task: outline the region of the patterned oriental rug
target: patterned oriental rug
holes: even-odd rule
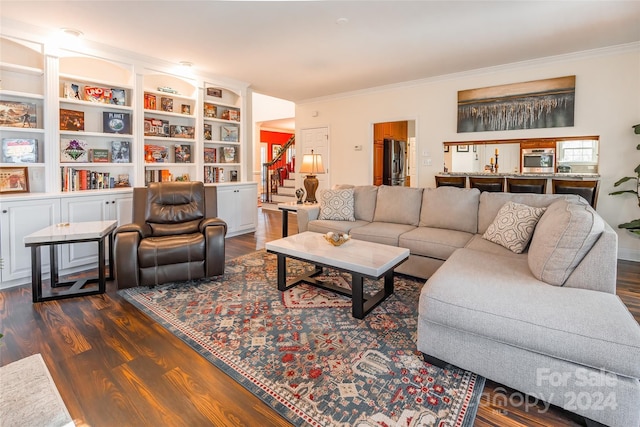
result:
[[[119,291],[123,297],[161,324],[295,425],[330,426],[404,426],[472,426],[485,380],[473,373],[455,368],[441,369],[424,362],[416,347],[417,308],[420,290],[424,282],[400,276],[395,276],[395,293],[362,320],[351,317],[351,301],[346,297],[303,284],[282,293],[277,290],[276,257],[262,250],[227,262],[224,276],[216,280],[204,279],[149,288],[139,287]],[[325,268],[323,279],[348,287],[351,276]],[[288,276],[312,269],[311,264],[287,260]],[[369,281],[364,285],[370,293],[384,285],[382,281]]]

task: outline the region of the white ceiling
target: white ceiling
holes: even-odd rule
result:
[[[83,31],[85,39],[175,62],[191,61],[196,69],[250,83],[254,91],[294,102],[346,92],[527,60],[640,41],[640,1],[305,1],[299,2],[193,1],[57,1],[0,0],[0,13],[4,24],[17,21],[53,31],[61,27],[71,27]],[[347,18],[347,24],[338,24],[338,18]]]

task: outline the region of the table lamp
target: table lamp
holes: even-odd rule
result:
[[[315,203],[317,202],[315,194],[319,184],[315,174],[324,174],[325,172],[322,163],[322,159],[320,154],[314,154],[312,149],[310,154],[303,155],[302,164],[299,172],[307,175],[304,181],[304,185],[307,195],[305,202],[308,203]]]

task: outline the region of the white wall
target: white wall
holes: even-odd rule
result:
[[[296,135],[304,128],[328,126],[330,131],[332,172],[329,184],[348,183],[359,185],[372,184],[372,123],[401,120],[415,120],[419,186],[434,187],[434,175],[441,172],[444,158],[441,142],[448,141],[590,135],[600,135],[600,163],[601,185],[597,210],[615,230],[620,223],[640,217],[640,210],[634,197],[609,196],[614,182],[622,176],[631,175],[640,161],[640,152],[635,149],[640,140],[631,127],[640,122],[640,43],[619,47],[540,60],[381,88],[299,103],[296,107]],[[557,77],[576,75],[575,127],[492,132],[456,133],[457,109],[457,91],[462,90]],[[640,261],[640,239],[632,237],[625,232],[619,231],[619,258]],[[423,166],[423,158],[432,157],[431,166]],[[354,145],[363,145],[363,151],[354,151]]]

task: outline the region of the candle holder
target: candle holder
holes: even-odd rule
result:
[[[498,173],[498,158],[499,156],[497,152],[495,154],[495,173]]]

